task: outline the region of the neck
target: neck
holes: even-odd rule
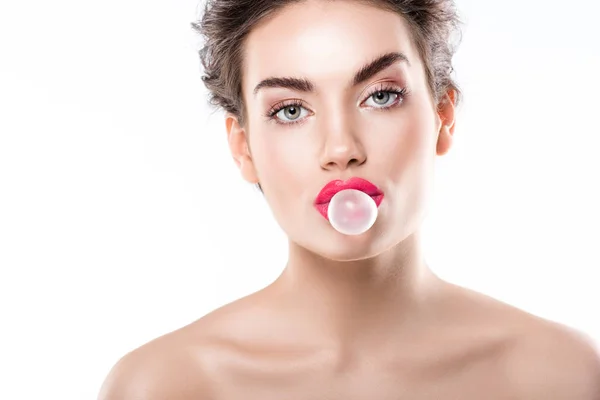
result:
[[[276,289],[288,316],[301,323],[315,328],[323,339],[335,343],[350,343],[364,345],[366,341],[381,342],[383,333],[389,337],[414,330],[417,321],[421,321],[441,280],[430,271],[423,259],[419,233],[415,233],[390,249],[372,258],[348,262],[326,259],[291,242],[289,260],[283,272],[273,285]]]

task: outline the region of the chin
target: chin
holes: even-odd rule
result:
[[[310,251],[324,258],[336,261],[356,261],[375,257],[384,252],[392,246],[394,241],[392,237],[382,229],[375,225],[365,233],[358,235],[345,235],[338,232],[331,228],[322,235],[309,238],[304,247]]]

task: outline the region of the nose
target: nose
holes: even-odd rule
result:
[[[344,170],[352,167],[356,167],[365,163],[367,158],[364,148],[354,132],[346,127],[335,131],[330,130],[326,136],[321,154],[320,161],[321,167],[326,170],[335,170],[333,169]]]

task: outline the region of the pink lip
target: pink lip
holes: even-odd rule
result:
[[[328,220],[328,216],[327,215],[329,203],[332,197],[341,190],[352,189],[360,190],[372,197],[378,208],[383,199],[383,192],[376,186],[372,183],[364,179],[358,178],[352,178],[344,182],[341,180],[334,180],[325,185],[321,191],[320,191],[315,200],[314,205],[321,215]]]

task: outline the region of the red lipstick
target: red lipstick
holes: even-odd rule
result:
[[[353,189],[361,191],[372,197],[378,208],[384,196],[382,191],[374,184],[362,178],[351,178],[345,182],[341,180],[334,180],[325,185],[316,197],[314,204],[315,208],[328,220],[328,216],[327,215],[329,203],[334,195],[340,191],[348,189]]]

